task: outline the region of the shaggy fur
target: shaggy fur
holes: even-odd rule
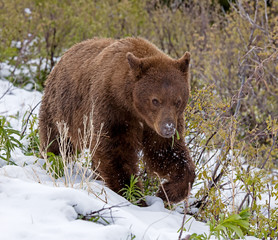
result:
[[[169,57],[148,41],[140,38],[127,38],[119,40],[95,38],[75,45],[65,53],[48,77],[40,111],[39,123],[41,148],[45,149],[48,143],[52,142],[47,151],[59,154],[56,122],[65,121],[69,127],[70,142],[74,150],[80,148],[78,129],[82,132],[84,115],[89,115],[93,108],[93,121],[96,132],[104,124],[99,146],[94,156],[94,164],[100,163],[98,170],[108,186],[118,193],[130,180],[131,174],[138,174],[138,151],[143,150],[144,160],[150,173],[156,172],[159,176],[168,180],[159,191],[157,195],[166,201],[165,191],[171,203],[179,202],[187,197],[189,188],[193,183],[195,176],[195,166],[185,145],[183,137],[177,140],[176,129],[181,137],[184,133],[184,120],[183,113],[189,97],[189,68],[190,54],[186,52],[182,58],[175,60]],[[172,146],[172,138],[173,134],[176,138]]]

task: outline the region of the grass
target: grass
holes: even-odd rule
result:
[[[70,138],[69,133],[69,128],[66,123],[62,122],[57,124],[59,135],[59,147],[60,155],[58,156],[54,154],[46,151],[48,149],[41,149],[41,154],[44,160],[45,160],[44,169],[46,169],[55,186],[59,186],[62,182],[63,186],[81,189],[86,189],[90,193],[94,194],[98,198],[107,203],[106,193],[104,189],[100,189],[99,194],[92,190],[91,184],[97,179],[101,178],[97,171],[98,166],[92,166],[92,159],[97,148],[99,144],[100,135],[101,131],[95,134],[91,116],[89,117],[85,117],[83,122],[84,126],[84,132],[79,131],[81,149],[77,152],[78,151],[69,151],[71,146],[68,140]],[[96,143],[93,147],[91,142],[95,142]]]

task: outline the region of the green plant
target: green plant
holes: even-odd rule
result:
[[[121,192],[123,192],[123,196],[129,201],[134,204],[137,204],[138,202],[138,200],[142,199],[144,195],[143,194],[139,186],[137,185],[139,181],[139,178],[134,176],[135,175],[131,175],[130,183],[128,186],[127,183],[123,189],[121,189]]]
[[[0,158],[7,162],[7,164],[16,164],[10,159],[11,157],[11,152],[17,147],[21,148],[23,146],[22,145],[18,139],[17,140],[16,135],[19,139],[20,135],[20,132],[16,130],[12,129],[9,123],[4,116],[0,116]]]
[[[88,221],[101,224],[106,226],[107,225],[111,224],[108,222],[110,221],[108,221],[103,217],[99,215],[93,216],[87,217],[89,216],[85,216],[81,214],[79,214],[77,219],[85,220]]]
[[[184,222],[184,223],[182,227],[178,229],[180,230],[176,231],[179,233],[181,231],[185,231],[185,232],[190,230],[190,229],[192,222],[191,223],[189,229],[186,229],[184,226],[184,225],[190,221],[193,217],[192,215],[191,217],[190,217],[185,221]]]
[[[197,180],[198,186],[192,186],[200,189],[195,196],[199,200],[195,206],[199,207],[199,212],[195,216],[200,220],[207,221],[212,216],[217,220],[221,213],[228,214],[229,211],[241,211],[242,208],[249,207],[252,214],[250,221],[251,226],[248,232],[249,235],[253,235],[259,238],[274,237],[277,232],[277,206],[270,207],[270,203],[277,200],[278,180],[271,173],[272,169],[278,169],[275,165],[275,159],[278,153],[277,144],[277,129],[278,131],[277,119],[269,117],[265,120],[267,128],[263,132],[259,132],[260,135],[265,134],[265,144],[260,144],[260,140],[256,128],[248,133],[248,141],[241,138],[241,127],[233,117],[228,118],[225,109],[230,109],[227,107],[222,109],[212,95],[211,99],[211,103],[202,99],[208,97],[211,91],[199,90],[193,94],[186,116],[188,125],[188,135],[191,135],[190,141],[193,143],[191,150],[195,159],[197,159]],[[214,164],[216,160],[220,161],[220,169],[214,176],[213,172]],[[241,201],[237,201],[239,191],[243,192],[245,195]],[[231,189],[229,193],[227,192],[227,185]],[[228,193],[229,197],[228,199],[226,193]]]
[[[130,240],[128,239],[133,240],[136,238],[136,235],[135,235],[131,233],[129,233],[131,234],[127,236],[127,240]]]
[[[239,206],[245,206],[247,201],[244,201],[244,199],[249,199],[250,212],[252,212],[252,216],[250,219],[250,223],[252,227],[249,232],[250,235],[253,235],[260,239],[276,239],[277,233],[278,221],[278,209],[277,205],[270,207],[272,203],[278,201],[278,182],[276,177],[268,173],[268,171],[256,169],[244,169],[237,174],[238,181],[242,181],[241,190],[245,191],[245,196],[242,202]]]
[[[144,195],[154,196],[157,191],[159,190],[160,182],[158,178],[154,176],[149,176],[145,170],[144,172],[142,172],[140,176],[140,180],[142,181],[144,191]]]
[[[180,137],[178,132],[176,129],[176,136],[177,140],[180,140]],[[174,145],[175,136],[173,134],[172,139],[172,148]]]
[[[209,225],[210,231],[208,235],[206,233],[197,235],[196,233],[191,235],[190,239],[195,240],[202,240],[209,239],[213,236],[220,240],[221,238],[225,239],[244,238],[245,233],[249,230],[249,222],[251,214],[249,211],[249,209],[245,209],[238,214],[233,214],[227,217],[226,218],[224,214],[219,214],[220,218],[217,222],[213,216],[212,219],[207,224]]]
[[[63,177],[64,175],[65,166],[63,160],[61,156],[58,156],[53,153],[49,152],[47,154],[47,161],[43,164],[44,169],[48,169],[49,173],[56,179]]]
[[[22,122],[23,130],[21,135],[23,135],[28,141],[28,146],[24,149],[24,154],[28,156],[35,155],[38,157],[40,156],[40,150],[39,148],[40,144],[39,140],[38,123],[38,116],[35,114],[31,114],[33,113],[26,112],[23,118]],[[28,113],[28,116],[26,120],[25,117],[27,116]],[[28,132],[26,131],[28,128]]]
[[[111,211],[110,213],[110,217],[104,217],[100,215],[103,214],[103,211],[110,210],[114,207],[116,207],[117,206],[112,206],[110,207],[101,209],[86,215],[79,214],[77,218],[78,219],[92,222],[100,224],[106,226],[110,224],[110,223],[107,219],[111,218],[113,218],[112,215]],[[132,240],[136,238],[136,236],[132,233],[131,233],[127,236],[126,240]]]

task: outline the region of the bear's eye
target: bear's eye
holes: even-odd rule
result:
[[[154,98],[153,100],[152,98],[152,104],[155,106],[159,106],[159,104],[160,104],[158,100]]]
[[[179,108],[181,104],[181,100],[178,100],[175,105],[176,105],[177,108]]]

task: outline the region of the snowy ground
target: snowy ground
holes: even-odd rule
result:
[[[106,187],[99,181],[94,180],[82,186],[81,182],[77,179],[72,187],[65,187],[62,181],[54,181],[42,167],[43,160],[32,156],[26,156],[17,148],[12,155],[12,159],[18,166],[7,166],[4,162],[0,162],[0,218],[1,240],[44,239],[58,240],[107,239],[118,239],[127,240],[136,239],[155,240],[178,239],[179,233],[182,224],[183,214],[165,209],[161,199],[154,197],[147,197],[148,207],[142,208],[133,205]],[[32,109],[41,99],[41,93],[31,92],[13,87],[9,82],[0,80],[0,97],[8,90],[7,94],[0,100],[0,115],[6,116],[13,128],[21,130],[21,121],[26,111]],[[198,222],[188,214],[184,228],[188,231],[183,233],[183,237],[191,233],[208,233],[208,228],[204,223]],[[79,214],[83,215],[98,211],[102,218],[96,223],[78,219]],[[38,113],[39,108],[35,108],[34,114]]]

